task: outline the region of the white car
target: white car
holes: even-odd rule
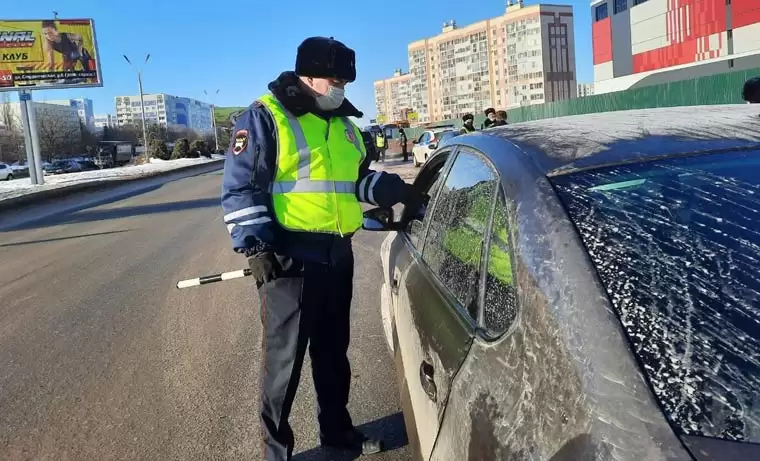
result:
[[[11,167],[8,165],[4,163],[0,163],[0,180],[10,180],[14,179],[14,173]]]
[[[414,145],[412,149],[413,159],[413,163],[415,167],[418,167],[426,162],[429,156],[432,155],[441,143],[441,142],[454,137],[459,133],[456,129],[449,127],[444,128],[438,128],[426,131],[418,139],[413,141]]]

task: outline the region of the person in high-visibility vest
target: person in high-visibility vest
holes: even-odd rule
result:
[[[384,162],[385,158],[386,148],[386,139],[382,130],[376,134],[376,146],[378,153],[378,158],[380,162]]]
[[[372,454],[382,450],[381,441],[369,439],[355,428],[347,409],[351,372],[347,356],[354,261],[350,237],[362,227],[363,215],[360,201],[387,208],[400,203],[418,210],[426,197],[396,175],[371,170],[360,130],[349,118],[364,116],[344,96],[345,85],[356,80],[355,51],[333,38],[311,37],[299,45],[294,72],[284,72],[269,85],[270,92],[262,96],[237,118],[224,167],[222,201],[225,223],[232,238],[234,251],[244,254],[258,289],[263,329],[262,340],[263,358],[260,415],[267,461],[291,460],[295,437],[288,421],[308,342],[318,406],[321,445]]]

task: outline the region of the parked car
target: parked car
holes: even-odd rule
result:
[[[14,179],[14,173],[12,169],[9,165],[4,163],[0,163],[0,180],[10,180]]]
[[[458,134],[454,127],[442,127],[424,131],[417,140],[413,141],[412,153],[414,166],[417,167],[425,163],[430,155],[436,150],[441,142],[454,137]]]
[[[43,167],[43,174],[49,175],[69,173],[82,171],[82,167],[77,161],[71,160],[57,160],[48,165]]]
[[[392,210],[375,209],[365,212],[365,230],[391,230],[381,248],[384,279],[381,290],[381,313],[388,347],[395,359],[402,405],[411,446],[419,460],[540,460],[565,461],[714,460],[760,460],[760,172],[760,126],[753,106],[729,105],[636,110],[558,118],[511,125],[456,138],[430,156],[414,182],[431,197],[422,210],[404,210],[396,221]]]
[[[80,165],[80,171],[90,171],[97,170],[101,169],[101,167],[97,165],[94,161],[90,160],[81,160],[76,162]]]

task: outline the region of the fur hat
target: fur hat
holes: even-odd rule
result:
[[[295,73],[300,76],[319,78],[334,78],[352,82],[356,80],[355,52],[340,41],[325,37],[310,37],[303,41],[298,48],[295,69]]]

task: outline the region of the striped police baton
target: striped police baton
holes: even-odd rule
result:
[[[252,275],[250,269],[242,269],[235,271],[227,272],[213,275],[209,275],[196,278],[179,281],[176,286],[179,289],[197,286],[245,277]]]

